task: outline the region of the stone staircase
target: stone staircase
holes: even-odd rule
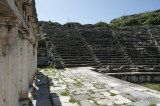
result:
[[[79,34],[80,33],[70,31],[65,33],[64,33],[60,35],[53,35],[52,44],[54,45],[57,52],[61,58],[62,62],[63,64],[64,62],[65,67],[76,67],[93,66],[97,66],[97,63],[95,62],[93,56],[92,58],[92,54],[88,47],[87,47]]]
[[[99,68],[101,72],[108,72],[112,73],[125,72],[156,72],[160,71],[160,34],[159,27],[157,30],[157,26],[149,29],[145,28],[137,28],[131,29],[133,28],[114,29],[110,30],[90,29],[80,29],[82,30],[74,29],[70,28],[54,29],[48,31],[49,38],[51,42],[54,46],[54,59],[52,60],[60,60],[59,64],[64,64],[65,67],[76,67],[93,66]]]
[[[131,65],[135,68],[137,68],[137,71],[141,72],[146,71],[144,72],[156,71],[160,71],[155,68],[155,67],[159,65],[160,61],[160,57],[157,45],[156,46],[155,41],[148,32],[147,29],[143,29],[144,28],[140,29],[123,29],[117,30],[116,29],[115,34],[119,40],[120,43],[124,49],[124,52],[131,62]]]
[[[112,32],[111,30],[105,31],[107,30],[97,30],[93,31],[87,31],[82,34],[82,35],[85,39],[85,40],[92,49],[93,53],[97,59],[98,62],[100,67],[105,68],[105,70],[102,71],[104,71],[113,72],[120,68],[123,65],[129,65],[127,59],[126,60],[124,53],[123,55],[123,51],[122,51],[120,46],[119,46],[117,41],[113,35],[112,36]],[[111,67],[107,70],[106,70],[107,67]]]

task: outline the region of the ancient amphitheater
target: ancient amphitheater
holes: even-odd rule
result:
[[[90,66],[95,67],[97,71],[104,73],[110,73],[110,75],[127,80],[133,82],[159,82],[159,68],[160,70],[159,63],[160,63],[159,56],[160,56],[159,52],[160,48],[159,49],[160,44],[159,37],[160,35],[159,26],[157,26],[146,28],[139,27],[137,28],[110,29],[106,30],[90,28],[78,28],[76,27],[70,28],[62,26],[57,27],[53,25],[48,22],[42,22],[41,26],[44,32],[46,32],[50,40],[52,51],[54,55],[53,57],[53,61],[60,61],[57,67],[79,67]]]
[[[123,28],[110,28],[106,30],[100,29],[71,26],[73,27],[60,26],[56,26],[49,22],[39,22],[39,27],[35,5],[35,0],[1,0],[0,3],[0,75],[0,106],[109,106],[160,106],[160,92],[135,84],[133,83],[160,83],[160,26],[144,27],[139,27],[133,28],[129,27]],[[48,50],[52,54],[47,57],[57,69],[49,67],[43,68],[37,70],[37,49],[39,37],[35,35],[41,32],[47,34],[48,42],[48,47],[46,50],[48,54]],[[38,57],[42,62],[44,57]]]

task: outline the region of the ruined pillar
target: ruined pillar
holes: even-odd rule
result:
[[[19,33],[18,46],[18,85],[19,99],[24,99],[28,98],[29,81],[29,80],[28,76],[30,68],[29,70],[29,53],[28,40],[24,38],[22,34]]]
[[[18,52],[19,50],[18,55],[18,86],[19,98],[23,97],[22,96],[22,79],[23,81],[22,75],[22,71],[23,73],[22,68],[23,70],[22,65],[22,56],[23,50],[22,52],[23,48],[23,44],[22,40],[23,42],[22,38],[23,39],[21,34],[19,34],[18,45]]]
[[[37,50],[38,44],[35,44],[33,50],[34,51],[33,55],[34,59],[33,57],[34,61],[33,64],[34,62],[34,75],[33,73],[34,77],[37,71]]]
[[[17,69],[18,61],[18,51],[17,47],[18,37],[18,26],[16,22],[0,22],[0,106],[18,106],[18,73]]]
[[[22,70],[21,75],[21,81],[22,79],[21,88],[21,97],[19,98],[24,99],[28,98],[28,94],[29,84],[29,76],[28,78],[29,70],[28,66],[29,60],[28,62],[29,58],[28,60],[29,53],[28,42],[29,44],[28,40],[24,39],[23,41],[22,39],[22,47],[23,45],[22,52],[22,58],[21,59],[22,63],[21,64],[22,68],[21,72]]]
[[[34,63],[33,59],[34,61],[33,51],[34,53],[33,48],[33,44],[31,43],[30,42],[28,48],[29,46],[29,57],[28,55],[29,62],[28,66],[29,70],[29,74],[28,72],[29,78],[29,85],[31,86],[33,84],[34,72]]]

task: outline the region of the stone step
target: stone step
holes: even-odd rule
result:
[[[127,63],[100,63],[100,65],[107,65],[105,66],[110,65],[130,65]]]
[[[70,49],[68,50],[73,49],[71,50],[75,49],[78,50],[76,49],[80,50],[83,49],[81,50],[85,49],[83,50],[87,49],[88,49],[88,48],[84,46],[85,47],[76,48],[78,47],[63,47],[65,46],[59,47],[57,45],[56,50],[64,50],[68,49],[66,50]]]
[[[121,63],[126,62],[128,61],[124,60],[117,60],[119,59],[115,60],[110,60],[112,59],[108,60],[100,60],[101,63],[105,63],[112,62],[110,63],[114,62],[118,62],[117,63],[119,62],[123,62]]]
[[[114,53],[115,54],[111,53],[96,53],[97,56],[122,56],[122,53],[116,53],[118,54]]]
[[[126,58],[122,57],[113,57],[115,56],[109,57],[110,56],[106,57],[95,57],[98,58],[100,60],[126,60]]]
[[[112,41],[106,41],[102,42],[94,41],[90,42],[92,41],[86,41],[88,44],[93,46],[100,45],[104,46],[107,45],[117,45],[117,42],[112,42],[114,41],[110,42]]]
[[[146,55],[159,55],[159,53],[153,52],[155,53],[150,53],[144,52],[140,53],[142,52],[127,52],[129,53],[124,52],[128,55],[143,55],[141,54]]]
[[[65,56],[72,56],[70,57],[75,56],[92,56],[89,54],[59,54],[59,55],[64,57]]]
[[[103,52],[99,51],[101,52],[92,52],[96,55],[105,55],[112,56],[113,54],[113,56],[117,55],[121,55],[120,56],[124,54],[123,52],[123,54],[121,53],[118,54],[117,52],[117,54],[113,52],[112,53],[110,52],[105,51],[107,52],[105,52],[101,51]]]
[[[103,47],[103,48],[115,46],[119,46],[117,44],[111,43],[101,44],[95,43],[91,44],[93,43],[87,43],[92,47],[94,48],[92,49],[96,48]]]
[[[99,61],[120,61],[118,60],[123,61],[128,61],[125,59],[120,59],[116,58],[116,59],[104,58],[98,58]]]
[[[130,60],[133,62],[155,62],[160,63],[160,60],[150,60],[144,59],[142,60]]]
[[[132,59],[143,58],[160,58],[160,56],[159,55],[153,56],[149,56],[139,55],[141,56],[137,55],[132,55],[134,56],[130,56],[128,57]]]
[[[93,64],[91,63],[95,64],[97,62],[91,61],[64,61],[65,64]]]
[[[107,57],[114,58],[124,58],[124,56],[122,55],[112,55],[114,54],[110,55],[109,54],[103,55],[105,54],[101,55],[103,54],[96,54],[96,57],[101,58],[109,58]]]
[[[124,52],[127,53],[129,55],[134,55],[135,54],[140,55],[138,54],[151,55],[159,55],[158,52],[151,52],[153,53],[149,52],[141,52],[143,53],[139,52]]]
[[[158,58],[130,58],[130,60],[155,60],[160,61],[160,59]]]
[[[58,52],[58,54],[63,55],[74,55],[72,56],[77,55],[93,55],[91,53],[85,52],[63,52],[65,53],[61,52]]]
[[[90,66],[99,67],[95,65],[97,64],[95,64],[91,65],[93,64],[89,65],[91,64],[65,64],[65,67],[69,67],[67,68],[72,67],[83,67]]]
[[[69,49],[67,50],[63,50],[63,51],[61,50],[57,50],[57,52],[67,53],[65,52],[70,53],[70,52],[72,53],[76,53],[79,52],[77,53],[81,52],[81,53],[85,52],[83,53],[90,52],[90,50],[86,50],[80,49],[82,50],[76,49]]]
[[[72,56],[61,56],[62,59],[85,59],[85,58],[89,59],[93,59],[93,57],[91,56],[76,56],[70,55]]]
[[[136,65],[159,65],[159,63],[147,62],[132,62]]]
[[[104,42],[105,44],[106,41],[111,42],[113,41],[114,42],[117,40],[113,38],[111,38],[113,37],[109,38],[104,37],[106,38],[100,38],[96,37],[90,38],[85,37],[85,41],[90,42]]]
[[[108,61],[104,62],[99,61],[100,64],[117,64],[115,63],[120,64],[128,64],[128,62],[127,61],[123,62],[117,61],[110,61],[106,62]]]
[[[56,48],[57,51],[69,51],[74,49],[75,50],[74,48],[69,48],[71,49],[67,48]],[[76,48],[76,51],[84,50],[82,51],[88,51],[90,49],[86,48],[78,48],[78,50]]]
[[[157,46],[148,48],[142,47],[130,47],[132,48],[126,47],[124,49],[125,51],[129,50],[130,51],[136,51],[134,50],[139,51],[138,49],[144,49],[149,50],[153,51],[151,50],[156,51],[158,49]]]
[[[54,45],[61,45],[59,46],[64,45],[84,45],[84,42],[70,42],[66,41],[68,42],[60,41],[55,42],[51,43]],[[63,42],[64,43],[59,43],[59,42]]]
[[[144,69],[140,69],[137,71],[142,72],[160,72],[160,70],[156,69],[146,69],[148,70]]]
[[[71,40],[71,38],[69,43],[68,40],[62,40],[56,39],[56,41],[53,41],[50,43],[55,44],[68,44],[75,43],[79,43],[79,44],[83,42],[84,41],[78,40]],[[60,41],[62,42],[59,42]]]
[[[61,59],[64,61],[94,61],[94,59],[92,58],[76,58],[72,59]]]
[[[73,45],[69,44],[65,44],[67,45],[63,44],[61,45],[54,45],[55,47],[60,48],[60,47],[65,48],[70,48],[70,47],[74,48],[78,47],[82,47],[82,48],[86,46],[83,44],[73,44],[75,45],[71,44]]]

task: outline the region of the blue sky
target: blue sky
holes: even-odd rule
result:
[[[160,0],[36,0],[36,4],[38,16],[39,21],[44,20],[42,21],[47,21],[51,20],[53,22],[58,22],[62,24],[63,24],[69,21],[72,22],[78,22],[82,24],[94,24],[100,21],[106,22],[109,23],[112,19],[117,18],[121,16],[128,15],[145,12],[160,9]]]

